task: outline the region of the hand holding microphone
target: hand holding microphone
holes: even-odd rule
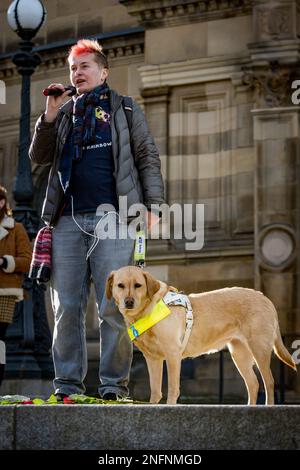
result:
[[[49,87],[44,89],[42,93],[46,96],[60,96],[66,91],[70,91],[67,96],[72,96],[76,94],[76,88],[73,86],[66,86],[63,91],[61,88],[53,88]]]
[[[54,121],[58,113],[60,107],[63,103],[65,98],[76,94],[76,88],[72,86],[65,87],[64,85],[58,83],[54,83],[49,85],[46,89],[43,90],[43,94],[47,97],[46,109],[44,117],[45,122],[49,123]]]

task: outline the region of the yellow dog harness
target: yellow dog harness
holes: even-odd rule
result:
[[[188,341],[193,323],[193,312],[191,304],[189,299],[187,295],[175,292],[168,292],[155,306],[151,312],[151,313],[141,318],[128,327],[127,331],[131,340],[133,341],[145,332],[163,319],[167,317],[171,312],[168,305],[179,306],[183,306],[186,310],[186,328],[184,337],[182,343],[182,351],[184,350]]]

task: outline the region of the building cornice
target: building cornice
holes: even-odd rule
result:
[[[144,93],[147,88],[157,88],[206,82],[218,80],[231,79],[237,84],[241,84],[240,76],[244,67],[248,65],[250,60],[249,53],[242,56],[233,55],[196,59],[186,61],[155,65],[144,65],[138,68],[141,77]]]
[[[108,58],[110,65],[113,66],[119,61],[130,61],[131,64],[134,60],[140,61],[144,53],[144,29],[140,27],[130,30],[122,31],[110,34],[95,36],[102,44],[104,51]],[[66,63],[68,51],[70,46],[76,43],[76,39],[72,39],[63,42],[55,43],[37,47],[32,50],[41,56],[42,62],[36,73],[54,70],[61,70],[66,69]],[[19,77],[16,66],[12,62],[12,54],[0,55],[0,79],[5,80],[15,79]]]
[[[252,11],[253,0],[200,0],[196,1],[188,0],[119,0],[127,9],[128,13],[137,19],[139,23],[148,29],[153,28],[159,28],[167,26],[174,26],[193,22],[206,21],[248,14]]]
[[[223,243],[218,248],[212,247],[203,249],[195,252],[191,251],[175,251],[177,250],[170,251],[170,249],[159,252],[157,250],[150,240],[149,247],[149,252],[147,258],[147,263],[150,265],[159,265],[166,264],[185,265],[202,260],[207,258],[211,261],[215,259],[218,260],[221,258],[229,258],[229,259],[245,257],[251,259],[254,254],[252,236],[251,242],[250,241],[244,245],[232,247],[225,243]]]

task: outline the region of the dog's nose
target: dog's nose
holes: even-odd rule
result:
[[[132,309],[134,305],[134,298],[132,297],[127,297],[125,300],[125,307],[128,309]]]

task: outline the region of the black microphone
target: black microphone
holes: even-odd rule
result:
[[[73,86],[68,86],[63,90],[62,90],[59,88],[46,88],[43,90],[43,94],[46,96],[58,96],[62,95],[65,91],[70,90],[70,92],[68,95],[68,96],[72,96],[76,94],[77,92],[75,87]]]

